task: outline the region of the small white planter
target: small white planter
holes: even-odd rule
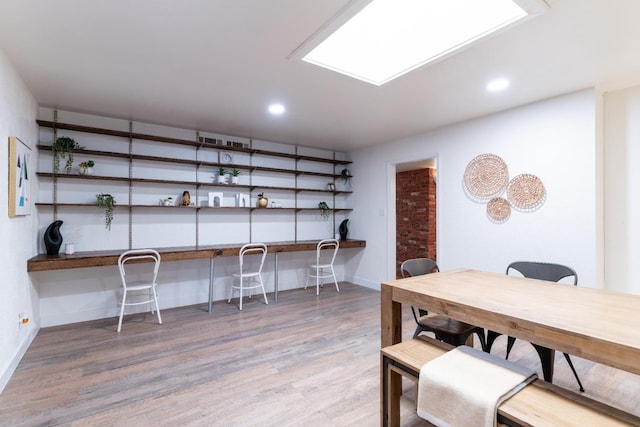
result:
[[[224,175],[219,175],[217,178],[217,183],[220,184],[226,184],[226,176]]]
[[[235,185],[239,184],[239,177],[237,176],[232,176],[231,179],[231,183],[233,184],[237,184]]]
[[[93,173],[93,167],[79,167],[79,169],[78,170],[80,175],[92,175]]]

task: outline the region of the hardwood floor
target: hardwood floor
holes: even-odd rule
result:
[[[342,282],[339,295],[333,286],[325,286],[317,298],[314,289],[280,292],[278,303],[263,304],[261,298],[245,299],[243,312],[238,311],[236,305],[216,302],[213,313],[206,312],[206,304],[162,311],[163,325],[158,325],[155,315],[133,315],[124,320],[122,333],[116,334],[117,318],[42,329],[29,349],[0,398],[0,425],[90,425],[94,426],[143,425],[245,426],[379,426],[379,377],[380,309],[378,292]],[[640,411],[640,377],[577,358],[573,359],[588,395],[638,415]],[[404,386],[402,422],[404,426],[428,425],[414,414],[413,399],[414,388],[408,380]],[[536,352],[526,343],[517,340],[510,360],[540,369]],[[578,389],[562,354],[556,361],[555,384],[574,390]],[[404,336],[411,337],[413,320],[406,310]],[[497,340],[493,353],[503,355],[506,338]]]

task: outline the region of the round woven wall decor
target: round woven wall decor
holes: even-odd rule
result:
[[[483,154],[476,157],[470,161],[465,170],[464,177],[464,184],[469,194],[474,197],[481,200],[487,200],[499,195],[504,192],[507,187],[509,178],[507,165],[499,156],[492,154]]]
[[[509,202],[505,198],[498,197],[490,200],[487,204],[487,214],[490,219],[495,222],[500,223],[507,221],[509,219],[511,212],[511,207]]]
[[[512,179],[508,184],[507,193],[507,198],[514,208],[525,211],[529,211],[537,209],[544,203],[546,196],[546,191],[542,182],[537,176],[530,174],[520,174]]]

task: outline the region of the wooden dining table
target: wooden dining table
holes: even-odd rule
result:
[[[517,338],[633,373],[640,374],[640,296],[500,274],[467,269],[460,269],[381,283],[381,344],[383,348],[402,341],[402,304],[407,304]],[[389,419],[399,419],[399,394],[394,394],[395,401],[389,402]],[[390,378],[389,388],[400,389],[400,377]]]

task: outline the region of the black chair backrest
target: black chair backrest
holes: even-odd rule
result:
[[[412,277],[431,273],[435,271],[438,273],[439,269],[435,261],[427,258],[415,258],[404,261],[401,265],[401,273],[403,278]]]
[[[574,285],[577,285],[578,279],[576,271],[570,267],[558,264],[538,262],[519,261],[511,263],[507,268],[506,274],[509,274],[510,268],[519,271],[524,277],[549,281],[557,282],[566,277],[574,276]]]

